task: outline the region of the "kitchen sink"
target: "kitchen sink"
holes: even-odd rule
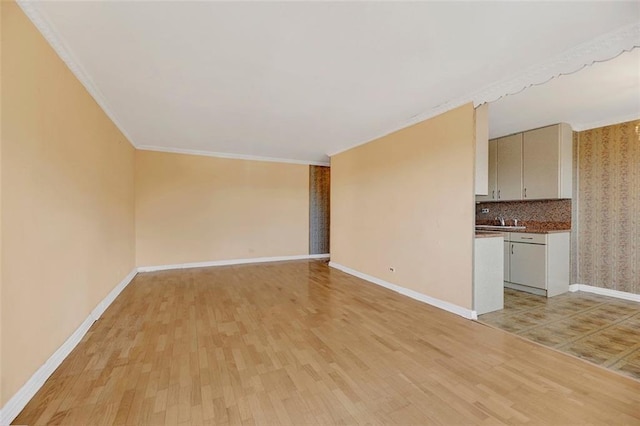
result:
[[[476,225],[475,228],[479,230],[522,230],[526,228],[525,226],[511,226],[489,225]]]

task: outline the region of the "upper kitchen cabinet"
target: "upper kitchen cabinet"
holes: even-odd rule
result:
[[[524,132],[523,137],[523,199],[542,199],[571,198],[572,188],[572,131],[569,125],[562,123],[551,126]]]
[[[521,200],[523,193],[523,154],[523,135],[521,133],[497,139],[497,201],[517,200]]]
[[[475,197],[477,202],[498,201],[529,200],[571,198],[572,190],[572,131],[569,125],[562,123],[489,141],[488,148],[488,188],[487,195],[479,195]]]
[[[475,137],[476,147],[475,170],[475,194],[481,196],[489,194],[488,189],[488,182],[490,182],[490,178],[488,179],[488,137],[489,133],[488,126],[488,105],[486,103],[475,108],[474,114],[475,122]]]
[[[476,201],[497,201],[497,139],[493,139],[488,141],[488,171],[487,169],[488,184],[487,188],[486,195],[476,195]]]

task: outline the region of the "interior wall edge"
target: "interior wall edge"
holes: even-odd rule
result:
[[[108,104],[100,91],[70,52],[59,35],[53,28],[51,24],[38,12],[32,2],[24,0],[16,0],[16,3],[45,39],[58,56],[65,64],[103,111],[134,148],[137,146],[131,136],[121,124],[117,117]]]
[[[8,425],[13,421],[53,373],[62,363],[76,346],[78,345],[95,321],[99,319],[104,312],[113,302],[117,297],[130,283],[137,274],[135,267],[91,312],[72,334],[49,358],[44,364],[40,366],[32,376],[27,381],[6,403],[0,410],[0,425]]]
[[[435,298],[418,292],[386,281],[350,268],[335,262],[329,262],[329,266],[348,274],[372,283],[386,288],[403,295],[435,307],[457,315],[467,319],[477,320],[477,312],[452,303]]]

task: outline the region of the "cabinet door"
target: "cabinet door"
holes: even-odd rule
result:
[[[497,146],[497,178],[498,200],[522,200],[522,133],[498,139]]]
[[[523,199],[540,199],[559,198],[559,126],[556,125],[525,132],[523,136]]]
[[[511,246],[509,241],[504,241],[504,260],[503,264],[504,274],[503,272],[504,277],[504,281],[510,281],[510,254]]]
[[[546,246],[537,244],[515,243],[512,242],[510,256],[510,282],[542,289],[546,289]]]
[[[497,139],[488,141],[488,195],[480,195],[476,196],[476,201],[497,201]]]

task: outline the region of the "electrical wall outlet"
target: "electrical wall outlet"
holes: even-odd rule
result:
[[[485,214],[489,213],[489,209],[487,208],[482,208],[481,211],[481,213]]]

